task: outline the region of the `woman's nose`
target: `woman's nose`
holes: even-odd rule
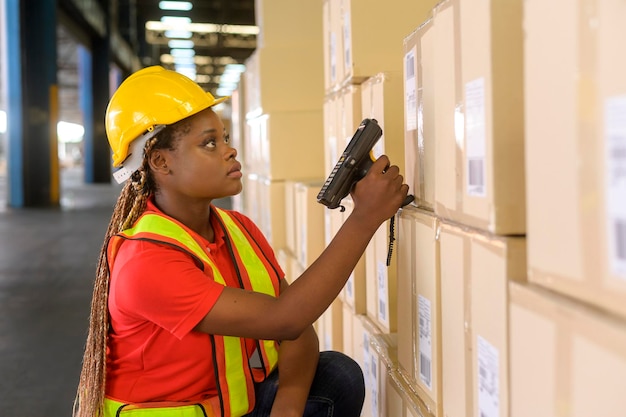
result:
[[[238,154],[236,149],[233,147],[229,145],[227,145],[228,147],[228,149],[226,153],[225,154],[226,159],[236,158],[237,154]]]

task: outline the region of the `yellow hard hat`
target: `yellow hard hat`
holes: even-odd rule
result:
[[[137,71],[124,80],[112,97],[108,105],[105,118],[106,132],[109,143],[113,151],[113,166],[118,167],[129,155],[129,147],[134,140],[140,137],[145,137],[145,133],[154,131],[155,127],[172,124],[185,118],[224,101],[229,97],[216,98],[211,94],[205,91],[196,83],[187,77],[174,71],[167,70],[160,66],[152,66]]]

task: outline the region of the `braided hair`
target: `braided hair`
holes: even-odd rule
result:
[[[158,192],[158,188],[149,166],[148,157],[152,151],[159,149],[168,149],[173,150],[180,136],[189,132],[190,124],[187,118],[166,127],[155,136],[147,141],[144,148],[144,158],[140,167],[125,184],[118,198],[108,226],[98,260],[92,298],[88,332],[79,383],[73,409],[73,417],[101,417],[103,413],[103,404],[105,395],[106,379],[106,355],[109,326],[108,299],[110,279],[110,273],[107,262],[107,246],[111,237],[131,227],[145,210],[147,201],[150,196]]]

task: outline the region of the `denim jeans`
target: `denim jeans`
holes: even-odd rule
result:
[[[306,405],[303,417],[360,417],[365,395],[364,377],[360,366],[351,358],[342,353],[333,351],[320,352],[319,362]],[[256,405],[254,410],[245,417],[269,417],[278,386],[278,370],[274,370],[270,376],[256,386]]]

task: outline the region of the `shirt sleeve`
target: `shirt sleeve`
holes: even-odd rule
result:
[[[121,245],[111,275],[111,284],[110,297],[112,301],[111,307],[130,320],[142,319],[152,322],[168,331],[180,339],[192,330],[212,308],[223,290],[224,286],[214,281],[211,270],[205,272],[200,269],[189,254],[175,248],[152,242],[128,240]]]

